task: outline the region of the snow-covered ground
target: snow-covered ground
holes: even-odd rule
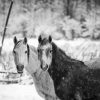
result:
[[[40,97],[36,91],[35,86],[33,85],[0,85],[0,100],[45,100],[41,97]]]

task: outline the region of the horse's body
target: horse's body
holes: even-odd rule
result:
[[[53,51],[54,49],[53,53],[54,57],[53,55],[52,63],[49,69],[48,70],[48,71],[54,82],[55,90],[55,91],[59,98],[60,96],[62,100],[66,100],[75,99],[76,94],[77,96],[77,92],[79,93],[82,99],[82,100],[86,100],[90,99],[97,100],[98,97],[96,97],[99,93],[100,95],[100,69],[92,69],[86,68],[86,66],[84,64],[73,59],[68,59],[68,57],[64,57],[61,53],[60,55],[60,51],[55,44],[52,43]],[[98,99],[99,100],[100,98]]]
[[[51,43],[51,38],[49,37],[50,38],[46,40],[46,38],[42,39],[43,38],[39,37],[38,56],[40,56],[41,67],[44,71],[45,70],[47,69],[50,75],[51,76],[54,83],[55,92],[58,97],[62,100],[81,100],[79,99],[86,100],[100,100],[99,96],[100,92],[100,69],[93,69],[86,66],[83,62],[73,59],[72,59],[69,57],[59,48],[52,42]],[[77,97],[79,94],[79,98]],[[49,53],[47,52],[50,51]],[[50,55],[50,59],[49,57]],[[50,60],[51,57],[51,61]],[[51,62],[51,64],[49,63]]]
[[[29,57],[27,60],[29,61],[23,61],[28,63],[25,65],[24,66],[26,70],[30,73],[33,78],[35,85],[36,89],[40,96],[42,96],[42,97],[46,99],[44,100],[59,100],[55,94],[53,82],[49,74],[47,73],[49,72],[44,72],[40,67],[40,62],[38,60],[37,52],[35,48],[36,47],[31,46],[27,44],[28,46],[28,51],[29,49],[28,53],[29,51],[28,55],[25,55]],[[16,51],[17,53],[17,49],[21,48],[20,56],[24,55],[22,54],[24,51],[25,50],[21,50],[24,48],[20,47],[24,45],[22,40],[21,42],[20,40],[19,44],[18,42],[16,43],[14,49],[13,48],[14,53]],[[16,66],[18,66],[18,62],[14,64],[16,64]],[[14,56],[15,58],[15,53]],[[17,59],[19,56],[18,54],[18,56]],[[17,48],[18,47],[20,48]]]

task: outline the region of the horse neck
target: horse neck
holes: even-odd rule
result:
[[[67,62],[68,60],[67,59],[71,58],[67,56],[61,49],[56,46],[56,44],[52,43],[52,47],[53,51],[52,50],[53,55],[52,53],[53,58],[52,56],[52,62],[50,68],[49,66],[49,70],[48,70],[51,75],[56,74],[54,73],[58,73],[62,74],[65,69],[65,65],[66,67],[66,72],[67,72],[70,66],[67,66]]]
[[[60,63],[68,63],[77,61],[77,60],[70,58],[72,57],[67,56],[67,54],[62,50],[58,47],[57,46],[55,43],[52,43],[53,51],[53,58],[52,62],[54,62],[58,64],[57,60],[58,61],[60,61]]]
[[[29,46],[29,55],[28,66],[27,64],[26,70],[32,75],[34,72],[35,74],[38,69],[40,64],[40,63],[38,59],[37,51],[36,51],[35,47],[31,46]]]
[[[43,74],[44,73],[45,73],[40,67],[40,61],[39,63],[37,52],[35,48],[34,47],[30,47],[30,52],[29,61],[28,68],[30,71],[30,73],[34,80],[35,84],[36,85],[41,83],[41,80],[40,80]]]
[[[83,62],[78,60],[73,59],[65,54],[63,51],[54,44],[52,44],[53,49],[52,60],[51,66],[49,67],[49,71],[53,78],[53,74],[54,76],[58,75],[54,73],[60,73],[60,75],[64,75],[65,71],[67,76],[67,73],[69,73],[69,71],[74,70],[79,70],[80,68],[86,70],[87,70],[87,66],[85,66]]]
[[[52,43],[53,54],[51,55],[53,56],[52,59],[52,64],[58,66],[59,66],[59,63],[62,64],[66,62],[68,61],[66,60],[70,58],[63,52],[65,51],[63,51],[59,48],[55,45],[57,44]],[[58,63],[58,61],[59,61],[59,62]],[[58,68],[58,67],[57,66],[57,68]]]

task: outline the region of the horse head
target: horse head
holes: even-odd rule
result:
[[[29,58],[29,47],[27,43],[27,39],[26,36],[23,40],[19,40],[19,42],[15,36],[14,38],[14,48],[13,49],[14,61],[16,65],[17,71],[19,74],[23,73],[23,70],[25,66],[27,66]]]
[[[38,58],[40,61],[41,68],[45,71],[48,70],[48,69],[52,62],[52,37],[49,35],[47,35],[43,34],[39,36],[38,39],[39,44],[38,47]]]

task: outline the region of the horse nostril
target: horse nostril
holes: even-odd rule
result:
[[[42,64],[40,65],[42,70],[45,71],[47,70],[49,66],[46,64],[43,68]]]
[[[23,73],[23,71],[24,65],[17,65],[17,69],[18,73]]]

